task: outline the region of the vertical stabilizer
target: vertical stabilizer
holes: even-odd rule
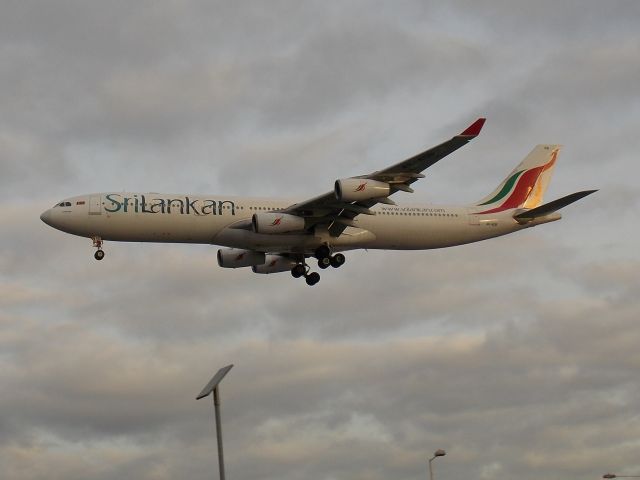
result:
[[[477,207],[484,207],[484,211],[477,213],[490,213],[515,208],[534,208],[542,204],[544,195],[553,172],[561,145],[537,145],[491,194],[476,203]]]

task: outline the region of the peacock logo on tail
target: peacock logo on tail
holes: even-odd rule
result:
[[[494,196],[478,205],[479,206],[489,205],[502,202],[499,206],[483,211],[477,213],[481,214],[494,213],[510,209],[522,207],[533,193],[540,201],[547,185],[542,185],[543,181],[538,184],[544,173],[552,169],[555,165],[559,149],[555,148],[551,153],[550,159],[546,164],[533,168],[520,170],[512,174],[504,183],[502,187]]]

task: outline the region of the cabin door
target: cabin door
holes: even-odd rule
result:
[[[474,212],[478,210],[469,208],[467,211],[468,213],[468,221],[469,225],[479,225],[480,223],[480,216]]]
[[[89,204],[89,215],[100,215],[101,213],[102,208],[101,196],[99,195],[95,195],[90,197]]]

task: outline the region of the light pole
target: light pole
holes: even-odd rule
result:
[[[605,479],[624,478],[640,478],[640,475],[618,475],[610,473],[606,473],[608,474],[604,474],[602,478]]]
[[[443,449],[439,449],[434,452],[434,456],[428,460],[429,466],[430,480],[433,480],[433,475],[432,462],[435,458],[443,456],[447,455],[446,454],[446,453]]]
[[[207,397],[213,392],[213,401],[215,413],[215,421],[217,437],[218,456],[219,464],[219,472],[220,480],[225,480],[225,474],[223,454],[222,433],[221,428],[220,405],[219,389],[218,385],[233,366],[234,365],[228,365],[228,366],[221,368],[211,379],[196,398],[196,400]]]

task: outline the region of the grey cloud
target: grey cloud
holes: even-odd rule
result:
[[[0,462],[7,479],[209,478],[216,468],[210,402],[193,398],[215,369],[232,361],[236,366],[223,385],[223,410],[229,474],[241,478],[425,478],[427,454],[439,447],[450,453],[435,465],[442,478],[584,478],[637,467],[638,346],[636,186],[637,126],[637,2],[516,5],[510,2],[455,2],[442,6],[417,2],[350,2],[334,6],[317,3],[169,2],[103,4],[12,2],[0,18],[0,84],[4,97],[0,136],[2,206],[0,219]],[[266,276],[217,268],[214,247],[106,243],[107,259],[93,262],[90,241],[56,232],[39,221],[39,213],[61,198],[78,193],[126,188],[308,197],[328,190],[336,177],[366,173],[445,139],[478,115],[490,117],[482,137],[431,169],[415,196],[401,195],[398,201],[470,201],[485,195],[537,142],[565,143],[548,198],[595,186],[602,191],[565,211],[563,221],[480,244],[429,252],[349,252],[346,266],[326,273],[313,290],[286,274]]]
[[[417,89],[419,84],[429,78],[433,78],[438,70],[449,70],[454,74],[460,71],[471,71],[483,64],[483,53],[472,44],[457,44],[444,41],[430,43],[428,39],[406,33],[398,28],[390,28],[387,23],[380,21],[345,29],[343,25],[334,30],[328,29],[301,45],[291,61],[275,66],[278,71],[277,84],[266,86],[273,92],[267,97],[274,102],[263,110],[275,113],[264,120],[270,126],[276,119],[276,125],[281,125],[283,120],[298,127],[302,118],[306,121],[322,119],[324,111],[333,114],[337,108],[346,106],[355,101],[362,103],[379,102],[391,93],[398,94],[399,72],[401,72],[403,89]]]
[[[501,46],[506,38],[519,45],[523,44],[531,46],[529,51],[515,50],[514,54],[527,55],[538,46],[561,43],[579,47],[586,42],[595,42],[621,36],[625,38],[634,37],[633,17],[640,11],[637,3],[630,0],[617,2],[615,7],[608,7],[596,1],[586,2],[572,1],[567,3],[561,8],[549,0],[528,4],[517,4],[504,0],[496,0],[481,4],[467,0],[460,0],[448,4],[443,9],[469,23],[470,18],[475,20],[474,24],[483,26],[485,35],[491,35]]]
[[[156,429],[179,431],[195,420],[196,408],[190,395],[207,379],[206,366],[196,360],[200,358],[222,364],[224,358],[238,359],[236,368],[225,384],[224,397],[231,447],[237,468],[252,470],[253,459],[282,475],[282,468],[296,465],[295,446],[301,433],[314,451],[323,450],[333,457],[341,469],[358,468],[358,458],[367,463],[377,456],[380,476],[403,456],[394,449],[385,463],[367,446],[371,440],[350,439],[353,415],[338,412],[357,412],[356,418],[363,418],[360,429],[381,428],[380,442],[398,442],[410,451],[422,451],[424,441],[437,432],[449,441],[478,454],[486,431],[505,442],[528,434],[532,438],[542,435],[537,452],[555,439],[560,446],[564,438],[553,431],[560,423],[577,435],[575,426],[596,421],[583,435],[590,435],[597,424],[613,413],[605,396],[592,397],[587,392],[608,391],[627,381],[637,389],[634,363],[625,362],[618,343],[612,342],[602,353],[602,358],[618,359],[601,374],[588,372],[592,365],[588,357],[602,338],[597,334],[574,337],[578,343],[554,342],[558,335],[548,328],[570,329],[584,318],[582,309],[571,309],[560,319],[554,318],[562,307],[550,305],[547,313],[527,328],[512,325],[512,333],[501,331],[478,336],[451,336],[357,344],[340,341],[252,341],[206,355],[208,341],[159,344],[151,349],[142,344],[108,347],[115,339],[68,329],[45,331],[52,347],[37,354],[56,359],[55,364],[32,364],[27,356],[19,363],[32,365],[31,380],[39,384],[50,413],[43,418],[32,413],[24,417],[63,432],[75,423],[81,429],[93,425],[103,436]],[[25,388],[12,388],[21,400],[21,410],[28,413],[31,409],[24,396]],[[409,476],[417,475],[420,463],[417,454],[407,465]],[[504,446],[496,451],[506,464],[518,468],[506,459],[514,452]],[[77,333],[83,334],[85,347],[77,348]],[[197,428],[202,441],[207,441],[207,428]],[[352,452],[351,461],[341,460],[339,452]],[[66,398],[66,406],[56,406],[55,398]],[[270,426],[270,418],[282,423],[278,430]],[[635,395],[626,395],[626,404],[635,403]],[[544,420],[534,413],[540,408],[546,411]],[[520,422],[504,422],[516,416]],[[322,466],[309,460],[314,469]],[[176,381],[184,370],[186,378]]]
[[[623,262],[616,262],[612,261],[605,263],[595,262],[589,265],[567,272],[575,278],[579,278],[581,285],[591,293],[599,295],[608,294],[618,301],[625,299],[630,302],[635,302],[639,288],[636,281],[638,269],[640,268],[640,263],[636,260],[630,260]]]

